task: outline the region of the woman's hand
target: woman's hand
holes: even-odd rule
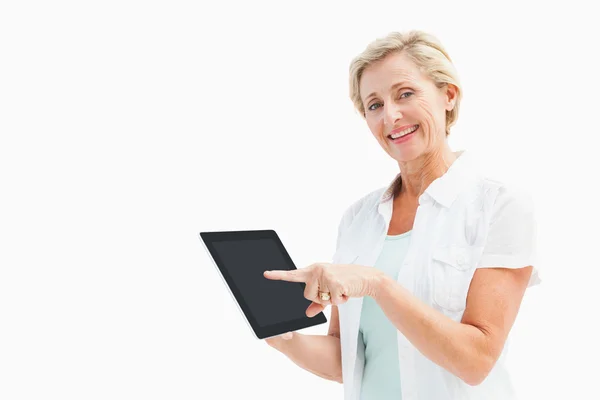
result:
[[[294,332],[288,332],[281,335],[276,336],[265,339],[266,342],[272,347],[277,347],[277,344],[281,343],[282,340],[287,341],[293,338]]]
[[[372,296],[374,292],[379,278],[383,276],[382,272],[372,267],[350,264],[315,263],[305,268],[289,271],[283,270],[265,271],[264,276],[272,280],[282,280],[290,282],[306,282],[304,297],[313,302],[306,311],[307,316],[312,317],[318,314],[328,305],[337,305],[345,303],[351,297],[357,297]],[[321,291],[330,294],[330,300],[323,300],[320,296]]]

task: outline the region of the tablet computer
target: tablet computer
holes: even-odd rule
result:
[[[257,338],[262,339],[324,323],[328,321],[322,311],[314,317],[307,317],[306,310],[312,302],[304,297],[305,284],[300,282],[292,282],[269,280],[263,275],[266,270],[292,270],[296,267],[275,231],[270,230],[200,232],[199,236],[240,310]]]

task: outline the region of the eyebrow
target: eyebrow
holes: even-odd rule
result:
[[[402,81],[400,82],[398,82],[393,85],[392,84],[391,90],[393,90],[399,86],[407,85],[408,83],[409,82]],[[364,102],[367,102],[372,96],[376,95],[376,92],[374,92],[370,94],[365,98]]]

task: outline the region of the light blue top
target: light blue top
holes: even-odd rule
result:
[[[401,399],[401,388],[397,339],[397,329],[390,321],[372,297],[364,297],[360,321],[359,340],[363,340],[365,347],[365,366],[362,380],[360,400],[385,400],[390,399],[397,400]],[[387,235],[381,252],[374,266],[395,280],[397,280],[399,269],[403,262],[409,245],[411,231],[398,235]]]

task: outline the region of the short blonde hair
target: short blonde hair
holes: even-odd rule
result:
[[[416,29],[405,33],[393,32],[382,38],[377,39],[369,44],[364,51],[353,59],[350,65],[350,97],[355,107],[364,118],[365,111],[360,92],[360,80],[365,69],[370,65],[385,58],[389,53],[405,52],[408,56],[431,81],[440,89],[445,85],[450,84],[457,86],[457,94],[454,106],[451,111],[446,111],[446,136],[450,134],[450,127],[454,125],[458,117],[459,108],[462,95],[462,91],[457,72],[449,55],[436,37],[428,33]]]

